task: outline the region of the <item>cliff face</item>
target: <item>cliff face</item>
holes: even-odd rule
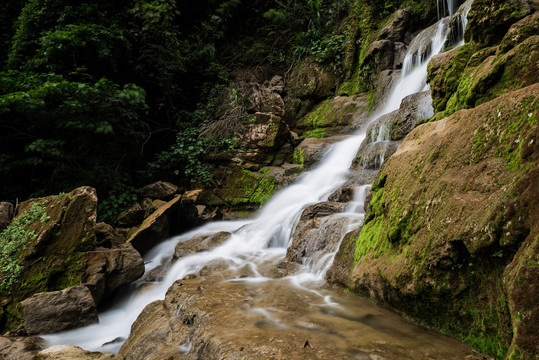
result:
[[[343,284],[354,291],[397,309],[423,323],[459,337],[477,348],[498,358],[531,359],[538,355],[537,342],[539,311],[536,299],[539,280],[537,261],[539,254],[539,165],[537,138],[539,132],[537,68],[539,53],[537,49],[537,13],[533,13],[533,4],[515,1],[497,2],[477,0],[472,5],[466,37],[470,43],[434,58],[428,67],[437,121],[418,126],[406,137],[397,152],[387,160],[374,181],[363,227],[346,235],[328,277],[331,281]]]

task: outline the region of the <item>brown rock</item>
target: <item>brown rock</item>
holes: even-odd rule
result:
[[[353,199],[354,193],[354,189],[353,189],[349,187],[344,187],[346,188],[341,188],[337,189],[334,193],[329,196],[328,201],[333,202],[349,202]]]
[[[231,234],[227,232],[220,232],[215,234],[209,235],[203,235],[195,237],[187,241],[178,243],[175,249],[174,254],[174,258],[178,258],[189,255],[199,252],[209,250],[220,245],[226,241],[230,238]]]
[[[319,99],[331,96],[334,94],[335,84],[335,79],[332,73],[325,70],[313,60],[306,60],[294,67],[287,81],[288,94],[290,97],[302,99],[308,98]]]
[[[141,225],[135,232],[131,234],[127,242],[131,244],[139,253],[143,254],[152,247],[163,240],[182,231],[186,230],[199,223],[198,213],[197,209],[192,201],[187,201],[182,203],[182,195],[176,195],[174,198],[158,209],[146,218]]]
[[[45,344],[44,340],[38,337],[14,337],[0,336],[0,358],[8,360],[29,360],[39,351],[44,348]]]
[[[140,189],[141,196],[145,198],[147,197],[153,199],[170,200],[174,195],[178,193],[180,189],[175,185],[168,182],[159,181],[152,184],[147,185]]]
[[[89,325],[98,322],[96,306],[91,294],[88,288],[84,286],[76,286],[64,290],[45,293],[39,293],[21,302],[23,313],[23,325],[28,334],[32,335],[59,332],[60,331]]]
[[[114,248],[119,246],[125,243],[125,238],[120,235],[113,227],[105,223],[101,222],[102,223],[97,223],[95,229],[96,241],[99,246],[106,248]]]
[[[89,288],[97,305],[103,299],[107,297],[120,287],[136,280],[144,274],[144,261],[138,252],[129,243],[124,243],[112,249],[100,248],[88,252],[84,254],[81,260],[82,273],[81,282]]]
[[[135,226],[141,223],[144,219],[145,211],[140,204],[135,202],[128,208],[120,213],[117,218],[116,221],[117,226],[125,228],[126,227],[130,227]]]
[[[37,356],[39,360],[71,360],[75,359],[84,360],[126,360],[122,355],[114,354],[109,354],[97,352],[92,352],[84,350],[79,347],[71,345],[57,345],[48,348],[39,352]]]

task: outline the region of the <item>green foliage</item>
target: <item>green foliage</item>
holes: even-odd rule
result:
[[[148,165],[154,172],[170,172],[177,176],[185,177],[193,182],[197,181],[208,185],[213,183],[213,178],[208,164],[203,163],[202,158],[204,154],[206,143],[205,139],[200,139],[198,132],[195,128],[187,128],[178,132],[176,136],[176,141],[169,149],[157,154],[156,160]]]
[[[114,224],[116,220],[117,215],[122,211],[138,200],[137,190],[132,186],[128,185],[126,179],[120,179],[120,181],[114,183],[111,189],[106,194],[106,196],[100,199],[98,207],[98,221],[110,224]]]
[[[30,226],[38,221],[42,223],[46,223],[50,219],[46,212],[46,208],[38,203],[34,203],[29,209],[22,214],[16,217],[12,223],[5,230],[0,233],[0,289],[6,295],[10,293],[12,287],[18,280],[23,270],[23,265],[19,263],[17,254],[26,250],[27,245],[37,237],[35,231],[27,230]]]
[[[132,83],[121,87],[104,78],[93,84],[67,81],[61,75],[28,73],[9,71],[0,74],[0,126],[4,129],[1,136],[0,153],[0,181],[4,189],[12,189],[13,193],[8,195],[15,196],[21,184],[33,192],[39,194],[38,188],[46,193],[63,191],[87,183],[103,188],[109,186],[101,181],[107,173],[114,173],[125,163],[136,157],[148,127],[138,115],[146,109],[144,90]]]

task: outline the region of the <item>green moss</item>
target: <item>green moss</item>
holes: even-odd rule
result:
[[[326,129],[324,128],[316,128],[318,129],[309,130],[304,133],[301,137],[302,139],[309,138],[324,138],[326,133]]]
[[[304,169],[305,161],[305,150],[302,148],[296,148],[293,153],[292,163],[294,164],[298,164],[300,165],[300,169]]]
[[[31,207],[22,214],[16,217],[10,226],[0,233],[0,289],[4,295],[10,294],[13,290],[14,286],[20,277],[24,269],[23,258],[29,244],[37,238],[36,230],[30,230],[31,225],[38,221],[44,224],[51,218],[47,215],[46,208],[43,204],[33,203]]]

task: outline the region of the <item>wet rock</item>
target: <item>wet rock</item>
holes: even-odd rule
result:
[[[0,358],[8,360],[29,360],[39,351],[45,347],[45,341],[38,337],[14,337],[0,336]]]
[[[36,360],[70,360],[74,359],[87,360],[126,360],[122,355],[114,354],[109,354],[97,352],[92,352],[84,350],[79,347],[71,345],[55,345],[39,352],[36,357]]]
[[[144,273],[144,261],[138,252],[129,243],[124,243],[111,249],[99,248],[84,254],[81,260],[81,265],[82,271],[81,282],[89,288],[96,303],[99,304],[101,300],[111,295],[114,291],[122,286],[134,281],[141,277]]]
[[[12,204],[8,202],[0,202],[0,232],[7,227],[10,223],[13,217],[13,213],[14,209],[13,204]]]
[[[187,241],[178,243],[175,249],[174,254],[175,259],[185,256],[193,254],[199,252],[209,250],[220,245],[226,241],[230,238],[231,234],[227,232],[221,232],[214,234],[197,236]]]
[[[448,28],[449,18],[447,17],[442,19],[438,22],[423,30],[417,35],[409,46],[408,53],[412,54],[418,60],[422,60],[427,59],[429,55],[431,55],[433,50],[432,47],[431,39],[433,39],[438,31],[440,22],[443,24],[444,28]]]
[[[377,141],[379,142],[370,143],[365,146],[361,146],[360,150],[357,156],[354,160],[352,167],[356,169],[368,169],[375,170],[380,168],[386,159],[387,159],[396,152],[401,142],[395,141]]]
[[[345,188],[340,188],[336,190],[333,194],[329,196],[328,201],[333,202],[347,202],[351,201],[354,195],[354,191],[352,188],[348,187],[343,187]]]
[[[117,218],[116,221],[117,226],[125,228],[126,227],[130,227],[135,226],[141,223],[144,219],[145,211],[139,203],[135,203],[128,208],[120,213]]]
[[[366,139],[364,145],[377,141],[390,140],[400,140],[413,129],[415,125],[418,121],[426,119],[433,116],[432,102],[429,91],[408,95],[401,102],[399,109],[384,115],[375,120],[368,128]]]
[[[438,343],[432,347],[432,338],[417,351],[412,350],[403,354],[403,350],[409,343],[396,336],[393,326],[387,345],[379,339],[386,331],[377,332],[371,338],[358,335],[371,333],[382,308],[362,308],[362,314],[356,316],[345,313],[335,315],[319,295],[290,285],[288,280],[264,282],[257,284],[222,281],[218,273],[216,278],[197,276],[190,276],[176,282],[168,290],[165,299],[149,303],[133,324],[130,336],[118,352],[129,359],[165,359],[170,358],[235,360],[243,358],[278,358],[279,354],[291,359],[349,359],[365,352],[360,350],[371,349],[374,340],[378,354],[378,348],[383,348],[385,358],[397,359],[405,357],[411,353],[410,358],[425,360],[430,358],[458,360],[472,353],[472,349],[466,347],[451,339],[441,350]],[[389,312],[383,312],[382,317],[387,327],[388,316],[395,319],[403,333],[402,338],[409,338],[408,334],[416,329],[408,326]],[[306,339],[315,347],[316,351],[303,349]],[[351,319],[358,328],[357,332],[351,331]],[[342,296],[336,291],[333,295]]]
[[[308,169],[322,158],[326,151],[329,146],[334,143],[340,141],[345,138],[341,136],[332,136],[334,137],[322,138],[307,138],[302,141],[298,146],[295,151],[295,157],[297,162],[302,166]]]
[[[84,286],[76,286],[64,290],[44,293],[39,293],[21,302],[23,313],[23,325],[27,333],[32,335],[59,332],[59,331],[76,328],[92,324],[98,322],[96,306],[91,294],[88,288]]]
[[[323,217],[327,216],[344,211],[346,204],[334,202],[328,202],[323,202],[312,205],[307,207],[303,212],[300,219],[303,220],[313,219],[319,217]]]
[[[345,227],[348,223],[348,219],[341,217],[318,216],[314,217],[310,214],[306,214],[305,210],[292,236],[292,244],[288,247],[285,260],[292,262],[303,263],[307,260],[312,261],[316,261],[326,254],[336,250],[342,237],[342,233]],[[341,212],[346,206],[340,206]],[[332,208],[325,210],[330,211],[336,209]],[[335,203],[341,205],[346,205],[341,203]]]
[[[143,198],[159,199],[164,200],[171,200],[173,196],[181,190],[177,186],[168,182],[159,181],[152,184],[147,185],[140,189],[140,193]]]

